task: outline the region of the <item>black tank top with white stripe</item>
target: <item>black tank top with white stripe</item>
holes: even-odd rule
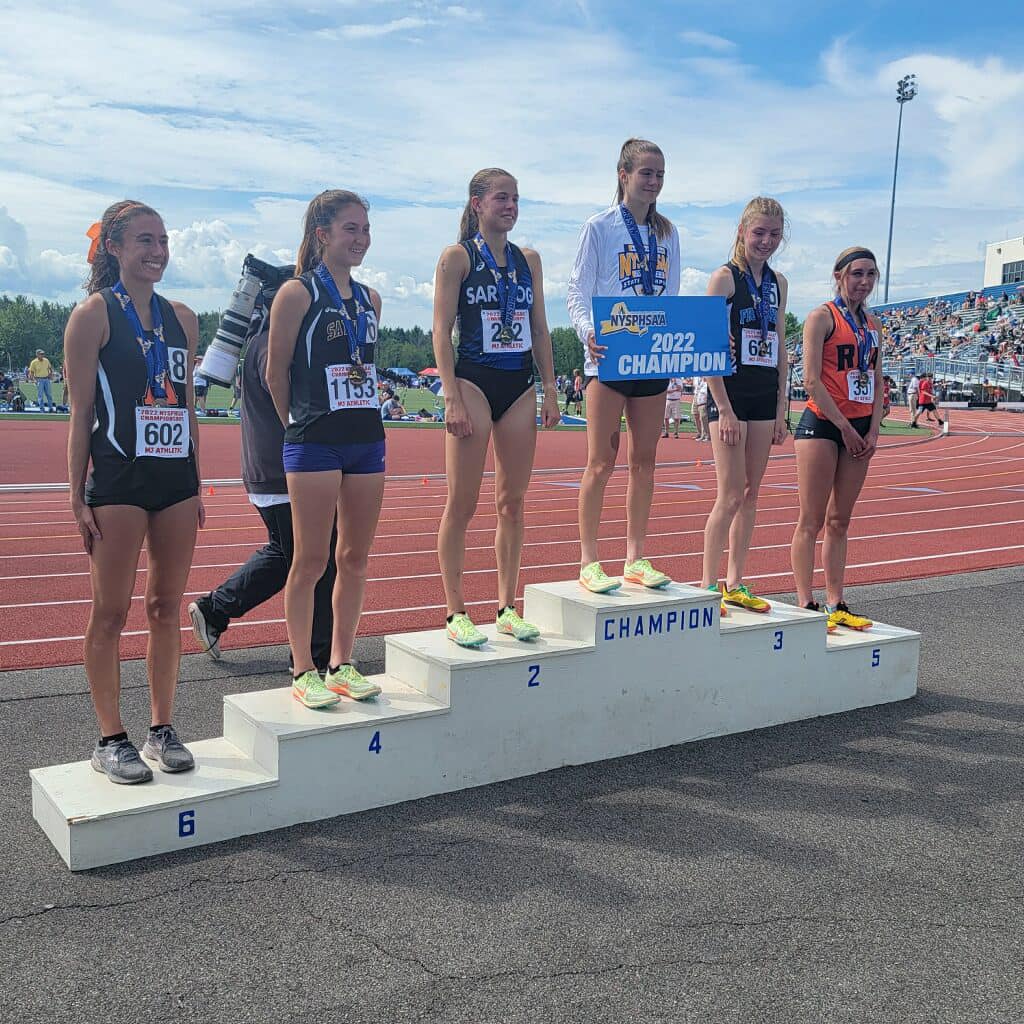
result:
[[[109,341],[99,351],[95,398],[95,418],[90,442],[91,470],[87,491],[88,496],[108,498],[131,494],[156,485],[168,492],[185,491],[198,486],[194,444],[190,443],[188,456],[184,458],[136,457],[136,408],[144,403],[148,384],[146,361],[129,320],[109,287],[101,290],[106,306],[109,328]],[[190,372],[187,337],[170,303],[161,296],[157,296],[163,321],[164,336],[168,351],[168,386],[173,389],[173,402],[167,403],[184,409],[187,404],[187,377]],[[148,339],[153,340],[152,332],[146,332]]]
[[[370,443],[384,440],[385,435],[376,388],[367,383],[348,387],[341,386],[335,397],[351,403],[365,402],[364,407],[332,409],[327,368],[351,365],[350,349],[342,312],[336,308],[322,283],[313,272],[307,272],[299,278],[311,296],[311,304],[301,323],[290,369],[289,424],[285,433],[285,442],[339,445],[350,443]],[[368,371],[374,366],[378,328],[377,318],[367,288],[353,280],[352,289],[367,313],[367,334],[362,350],[362,360]],[[344,300],[350,318],[356,318],[356,304],[354,299]],[[368,376],[371,382],[376,376],[371,371]]]

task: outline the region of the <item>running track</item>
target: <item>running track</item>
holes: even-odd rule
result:
[[[995,436],[1021,430],[1022,418],[1010,413],[959,413],[953,418],[958,434],[929,440],[886,438],[874,460],[850,535],[848,583],[888,581],[1024,563],[1024,436]],[[88,563],[63,494],[17,492],[0,496],[0,669],[25,668],[80,663],[89,605]],[[389,473],[416,475],[410,479],[389,478],[370,573],[362,633],[373,635],[439,625],[445,610],[434,550],[445,495],[441,432],[424,430],[389,430]],[[536,473],[528,494],[526,536],[521,584],[571,578],[578,566],[576,512],[577,486],[585,454],[584,434],[564,431],[541,436]],[[714,498],[714,469],[706,463],[711,446],[686,439],[662,441],[648,553],[682,582],[699,577],[703,524]],[[265,539],[262,523],[239,487],[218,487],[214,496],[204,495],[209,520],[198,542],[185,601],[216,586]],[[747,576],[764,593],[790,591],[789,546],[797,511],[795,466],[792,440],[769,463]],[[0,483],[61,481],[66,424],[20,421],[3,424],[9,460]],[[466,574],[469,608],[479,622],[494,616],[493,481],[485,477],[480,508],[468,538]],[[233,624],[221,643],[226,648],[285,642],[280,596]],[[601,537],[606,568],[620,570],[624,544],[625,473],[619,471],[608,486]],[[226,425],[203,426],[203,474],[210,479],[237,477],[238,430]],[[127,659],[144,654],[144,615],[141,599],[147,571],[144,553],[121,653]],[[197,650],[183,613],[184,649]]]

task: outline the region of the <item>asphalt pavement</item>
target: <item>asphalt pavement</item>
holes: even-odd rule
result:
[[[420,1021],[476,1024],[646,1022],[851,1022],[1000,1022],[1024,1020],[1024,849],[1022,643],[1024,567],[849,589],[854,609],[923,634],[919,695],[908,701],[544,774],[84,873],[69,872],[31,818],[29,768],[87,757],[96,731],[83,672],[78,667],[0,674],[0,748],[7,781],[0,791],[0,1021],[375,1022]],[[184,659],[177,720],[185,741],[221,734],[221,696],[283,683],[286,653],[279,647]],[[124,665],[125,720],[141,739],[148,707],[142,665]],[[384,645],[375,639],[360,646],[364,669],[379,670]]]

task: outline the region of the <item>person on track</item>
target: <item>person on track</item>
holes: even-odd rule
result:
[[[707,417],[715,463],[717,497],[704,529],[703,586],[719,591],[718,573],[727,539],[729,548],[726,578],[722,586],[721,614],[727,614],[727,604],[762,613],[770,611],[770,603],[753,594],[743,577],[757,514],[758,494],[772,445],[781,445],[788,435],[786,382],[788,370],[784,330],[788,281],[769,266],[769,261],[783,241],[786,228],[784,210],[774,198],[756,197],[746,205],[739,222],[730,261],[712,273],[706,293],[726,298],[735,373],[728,377],[708,377]]]
[[[878,267],[873,252],[863,247],[850,247],[838,255],[834,266],[835,298],[809,313],[803,329],[804,384],[809,400],[795,432],[800,511],[792,542],[792,562],[799,603],[808,609],[821,610],[813,595],[815,544],[820,531],[825,529],[822,553],[829,630],[842,627],[858,630],[870,629],[872,621],[851,612],[843,600],[849,523],[878,442],[882,408],[882,367],[879,355],[880,322],[868,312],[866,303],[878,280]]]
[[[679,434],[680,410],[681,401],[683,394],[683,384],[680,378],[670,378],[665,398],[665,410],[662,437],[668,438],[670,425],[673,429],[673,436],[678,440]]]
[[[258,298],[244,359],[240,361],[241,469],[243,482],[251,504],[256,508],[267,530],[267,543],[252,553],[244,564],[212,591],[187,606],[194,635],[201,648],[216,660],[221,656],[220,639],[233,619],[240,618],[281,591],[285,586],[294,551],[292,514],[282,456],[284,431],[265,381],[267,358],[269,313],[277,287],[265,284]],[[317,671],[327,671],[330,659],[333,621],[332,594],[336,575],[334,553],[337,537],[331,537],[327,567],[314,588],[311,651]]]
[[[917,408],[911,421],[911,427],[917,427],[919,419],[922,413],[927,413],[926,420],[942,427],[944,420],[937,413],[934,390],[934,380],[932,374],[925,373],[920,376]]]
[[[524,499],[532,471],[536,442],[536,405],[533,364],[540,370],[543,392],[541,423],[548,429],[560,421],[550,336],[545,313],[541,259],[535,251],[514,246],[507,238],[518,219],[519,194],[515,177],[500,168],[485,168],[472,177],[456,244],[444,249],[436,269],[433,326],[433,349],[445,396],[447,500],[438,535],[438,556],[447,605],[446,634],[463,647],[478,647],[488,639],[467,614],[463,581],[467,529],[476,511],[489,441],[494,452],[498,596],[497,631],[528,642],[539,635],[538,627],[521,619],[515,607],[524,532]],[[452,336],[457,326],[458,356],[453,355]]]
[[[580,585],[597,594],[620,588],[621,581],[606,574],[598,558],[598,537],[606,486],[616,464],[620,440],[620,421],[625,412],[628,438],[627,531],[624,579],[653,588],[666,587],[672,580],[643,556],[653,494],[656,450],[661,431],[668,379],[600,382],[597,368],[608,346],[597,345],[591,308],[593,296],[678,294],[680,273],[679,236],[674,224],[656,210],[656,200],[664,184],[665,162],[661,149],[650,141],[632,138],[623,143],[617,165],[617,192],[615,205],[589,219],[583,227],[575,263],[568,282],[567,300],[570,319],[585,350],[588,459],[581,483],[579,501],[581,556]]]
[[[920,378],[915,371],[907,385],[907,393],[908,405],[911,416],[911,425],[915,427],[918,414],[918,408],[920,385]]]
[[[385,434],[379,411],[377,371],[374,362],[381,308],[380,295],[351,277],[371,244],[367,203],[354,192],[327,189],[308,204],[294,278],[282,285],[271,307],[266,382],[284,430],[283,462],[292,512],[294,551],[285,589],[285,614],[293,667],[293,695],[308,708],[324,708],[338,702],[339,695],[362,701],[379,695],[381,687],[365,678],[350,662],[365,592],[369,553],[377,527],[384,490]],[[337,520],[336,578],[332,598],[334,617],[329,667],[323,680],[316,669],[311,647],[316,588],[330,561],[335,516]]]
[[[149,782],[154,775],[128,737],[121,718],[119,640],[131,607],[142,544],[148,548],[144,605],[148,624],[147,668],[152,722],[141,755],[167,773],[193,769],[194,757],[181,742],[171,722],[180,661],[180,610],[196,539],[206,517],[199,495],[198,435],[191,370],[198,339],[198,318],[186,305],[160,297],[154,290],[169,263],[168,237],[160,214],[145,204],[126,200],[111,205],[90,231],[88,297],[73,309],[64,335],[65,375],[72,387],[68,450],[71,508],[90,560],[92,604],[85,640],[85,667],[101,735],[90,760],[93,768],[118,784]]]

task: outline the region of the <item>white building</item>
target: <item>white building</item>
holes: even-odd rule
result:
[[[986,246],[984,278],[984,288],[1024,283],[1024,236],[991,243]]]

